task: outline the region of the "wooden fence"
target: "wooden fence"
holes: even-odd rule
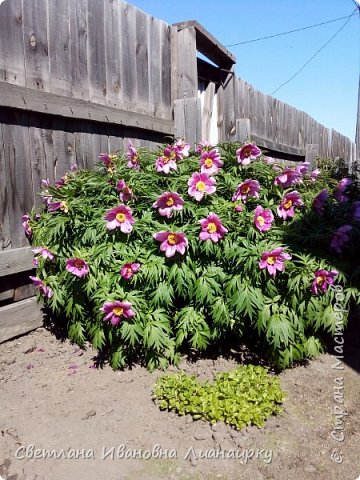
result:
[[[0,5],[0,342],[41,324],[42,316],[34,301],[34,290],[27,279],[32,268],[32,256],[19,218],[35,204],[42,178],[59,179],[75,162],[81,167],[92,167],[100,152],[124,150],[128,141],[150,148],[157,146],[169,136],[182,136],[192,143],[205,138],[215,142],[240,140],[250,137],[279,157],[299,160],[319,154],[345,158],[351,163],[354,157],[354,146],[350,140],[320,125],[308,115],[256,90],[232,73],[236,58],[197,22],[185,22],[171,26],[120,0],[5,0]],[[212,64],[197,57],[201,52]]]

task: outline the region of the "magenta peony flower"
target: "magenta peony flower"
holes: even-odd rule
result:
[[[129,188],[125,181],[122,179],[123,180],[119,180],[116,186],[116,188],[120,193],[119,195],[120,201],[125,202],[126,202],[132,199],[134,195],[133,196],[133,191]]]
[[[250,164],[251,160],[254,160],[261,155],[261,150],[254,144],[249,143],[245,145],[236,151],[236,155],[238,163],[242,165],[246,165]]]
[[[49,178],[45,178],[47,179],[42,179],[41,182],[41,186],[46,189],[49,188],[50,184],[50,182]]]
[[[137,150],[134,146],[130,140],[128,143],[128,150],[126,154],[127,159],[128,159],[127,167],[132,169],[139,170],[140,169],[140,165],[139,158]]]
[[[274,216],[270,209],[264,209],[260,206],[257,206],[255,210],[254,211],[254,223],[256,227],[260,232],[267,231],[271,228],[272,223],[274,220]]]
[[[120,270],[120,274],[123,278],[127,280],[131,279],[134,274],[140,269],[140,263],[127,263],[123,265],[123,266]]]
[[[54,202],[50,200],[52,200],[51,197],[45,202],[47,203],[48,211],[48,212],[52,213],[58,210],[60,210],[64,212],[64,213],[68,213],[68,206],[65,201],[56,201]]]
[[[353,220],[354,221],[360,221],[360,201],[355,201],[352,206]]]
[[[329,285],[333,285],[335,277],[338,275],[338,272],[336,271],[319,270],[313,273],[315,277],[312,283],[311,287],[311,291],[314,295],[318,295],[320,293],[327,291]]]
[[[70,171],[73,172],[77,172],[79,169],[78,165],[76,163],[72,163],[70,167]]]
[[[341,249],[343,245],[347,243],[350,239],[350,237],[349,233],[352,229],[353,228],[349,225],[344,225],[336,230],[334,233],[330,243],[330,248],[334,250],[338,253],[341,253]]]
[[[62,177],[60,178],[62,179],[55,181],[55,187],[59,189],[60,189],[65,185],[68,183],[68,176],[66,175]]]
[[[214,177],[210,177],[204,173],[195,172],[192,176],[188,181],[188,187],[189,185],[188,194],[193,197],[198,201],[201,201],[205,194],[205,193],[210,194],[214,193],[216,190],[215,183],[216,185],[216,180]]]
[[[22,223],[22,227],[23,225],[25,235],[27,238],[31,238],[32,234],[32,229],[30,225],[30,219],[29,215],[26,214],[21,217]]]
[[[329,196],[327,189],[324,189],[314,198],[313,202],[313,206],[316,211],[319,215],[323,215],[326,202],[328,200]]]
[[[218,173],[219,169],[223,166],[223,162],[218,151],[213,149],[209,151],[203,151],[201,155],[200,160],[201,172],[210,175]]]
[[[244,207],[242,205],[238,204],[234,206],[234,210],[239,213],[244,211]]]
[[[279,217],[283,218],[284,220],[288,218],[293,218],[295,214],[295,207],[300,207],[304,205],[304,203],[298,191],[294,191],[286,194],[277,208],[277,212]]]
[[[32,251],[33,253],[38,254],[44,259],[48,259],[52,261],[55,259],[54,255],[48,248],[44,247],[36,247],[32,249]]]
[[[232,201],[236,201],[241,200],[245,203],[248,198],[250,197],[255,198],[259,198],[260,185],[258,181],[250,179],[246,179],[245,181],[238,185],[237,189],[232,198]]]
[[[188,245],[188,241],[184,233],[180,232],[161,231],[157,233],[153,234],[153,238],[158,241],[162,242],[160,246],[160,250],[164,252],[167,258],[174,256],[176,252],[180,253],[182,255],[184,254],[186,249]]]
[[[67,271],[80,278],[84,277],[85,276],[89,273],[89,267],[87,263],[87,262],[80,258],[76,257],[72,258],[71,258],[66,261],[66,267],[65,267]]]
[[[108,221],[106,227],[109,230],[113,230],[120,227],[121,232],[127,234],[131,232],[133,227],[132,226],[135,222],[135,221],[132,215],[132,209],[122,204],[112,209],[107,212],[104,218]]]
[[[183,209],[184,201],[180,195],[176,192],[165,192],[161,194],[153,205],[152,204],[153,208],[157,208],[160,215],[168,218],[172,218],[171,217],[174,211],[179,211]]]
[[[301,183],[301,175],[297,170],[289,168],[285,168],[281,174],[275,178],[274,183],[275,185],[280,186],[284,188],[288,188],[293,185],[300,183]]]
[[[200,240],[204,241],[210,239],[213,243],[217,243],[221,239],[223,238],[228,231],[223,225],[219,217],[214,213],[210,213],[207,218],[199,221],[202,230],[199,236]]]
[[[53,294],[53,292],[51,288],[45,285],[43,281],[37,277],[31,276],[28,277],[32,280],[32,281],[34,285],[39,291],[42,294],[46,297],[49,298],[51,298]]]
[[[284,252],[284,248],[279,247],[271,251],[266,251],[262,253],[261,258],[259,265],[260,269],[266,268],[268,272],[271,276],[275,276],[278,271],[283,271],[285,267],[284,260],[289,260],[292,258],[290,254]]]
[[[339,203],[343,203],[349,201],[349,197],[345,195],[344,194],[344,193],[348,186],[352,185],[352,180],[349,178],[344,178],[339,181],[337,186],[334,192],[334,197]]]
[[[98,156],[100,160],[110,173],[111,172],[112,172],[114,168],[114,161],[117,157],[118,156],[114,154],[102,153]]]
[[[106,314],[103,319],[105,321],[109,321],[114,326],[119,325],[121,318],[133,318],[136,314],[132,309],[132,304],[127,301],[114,301],[112,302],[105,302],[100,310]]]
[[[185,140],[180,138],[178,139],[177,139],[174,145],[175,150],[176,149],[178,156],[182,158],[184,157],[188,157],[189,155],[190,149],[190,145],[187,143],[185,143]]]

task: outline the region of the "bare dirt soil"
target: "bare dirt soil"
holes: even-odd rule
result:
[[[160,410],[152,399],[153,384],[161,372],[150,373],[140,366],[115,373],[110,367],[94,368],[94,352],[90,349],[84,351],[66,341],[57,340],[50,332],[42,328],[0,346],[0,478],[15,480],[173,480],[247,479],[252,480],[354,480],[360,478],[360,426],[359,335],[351,329],[344,339],[345,359],[338,362],[331,354],[324,354],[316,360],[281,373],[281,384],[288,396],[281,416],[271,418],[264,428],[250,427],[237,431],[223,424],[212,425]],[[215,373],[236,368],[235,359],[200,359],[191,363],[184,360],[181,366],[185,371],[198,374],[202,379],[211,378]],[[335,398],[335,387],[339,387],[340,396]]]

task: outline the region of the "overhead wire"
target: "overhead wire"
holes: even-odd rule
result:
[[[339,17],[335,19],[330,20],[315,24],[295,29],[275,34],[257,38],[232,44],[226,45],[225,46],[226,48],[240,45],[252,43],[281,36],[286,35],[297,32],[320,26],[339,21],[343,19],[347,19],[350,17],[349,16],[342,16],[344,17]],[[351,17],[355,15],[356,15],[356,10],[359,8],[357,7],[352,13],[350,16]]]
[[[299,70],[286,81],[284,82],[271,93],[271,95],[273,95],[277,92],[284,86],[286,85],[297,76],[300,72],[304,70],[307,65],[329,44],[345,27],[349,22],[356,12],[357,12],[358,8],[355,8],[351,15],[348,16],[346,21],[318,50],[305,62]]]

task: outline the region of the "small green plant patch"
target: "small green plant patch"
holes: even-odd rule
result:
[[[189,376],[183,372],[176,374],[169,374],[161,376],[156,383],[154,390],[154,397],[158,402],[160,408],[176,411],[180,415],[191,414],[195,420],[200,419],[214,424],[221,421],[240,429],[250,424],[262,427],[271,415],[278,414],[282,411],[281,406],[286,397],[285,393],[281,390],[278,378],[270,375],[264,367],[251,365],[244,365],[231,372],[217,374],[213,382],[199,382],[195,376]]]

